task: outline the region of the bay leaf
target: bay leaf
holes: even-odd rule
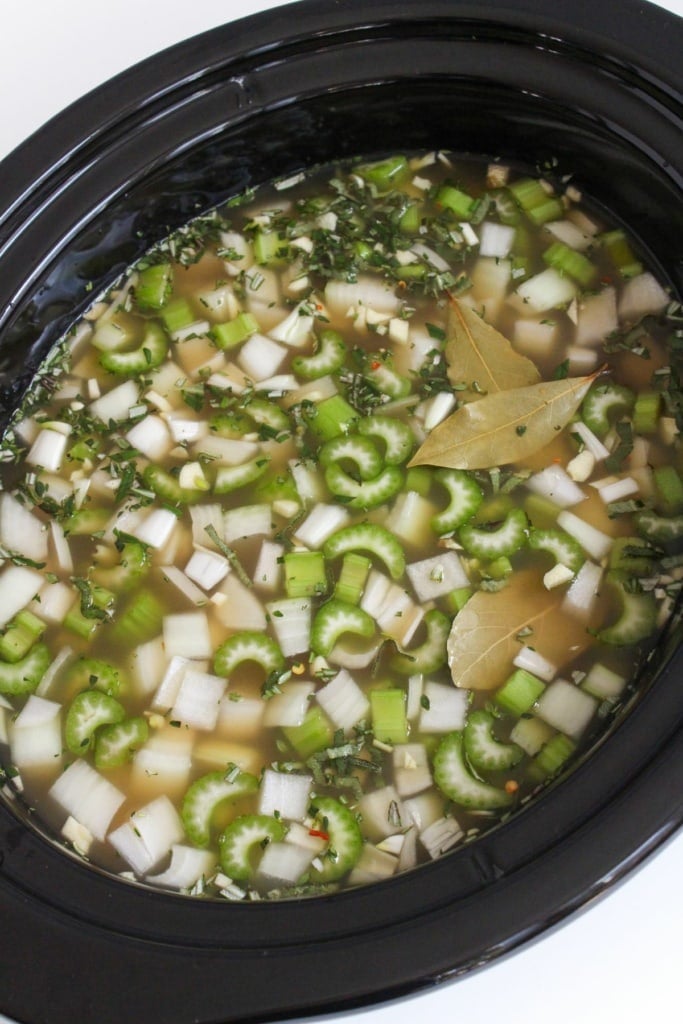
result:
[[[542,378],[534,362],[515,351],[509,340],[469,307],[454,297],[450,297],[445,354],[448,366],[448,378],[458,390],[463,386],[473,394],[493,393],[536,383]],[[476,382],[477,392],[472,388]]]
[[[514,573],[507,586],[498,591],[477,591],[455,617],[447,645],[449,666],[455,686],[476,690],[490,690],[501,686],[513,670],[513,661],[523,644],[527,643],[559,668],[576,657],[593,641],[585,625],[561,611],[564,588],[547,592],[535,572],[528,570]],[[526,640],[518,639],[520,632],[532,630]]]
[[[570,420],[597,374],[582,377],[548,381],[487,395],[474,402],[463,405],[431,431],[408,466],[427,465],[460,469],[487,469],[512,463],[530,456],[551,442]]]

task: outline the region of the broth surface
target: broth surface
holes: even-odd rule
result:
[[[680,314],[622,229],[602,222],[576,192],[514,171],[434,153],[331,168],[270,186],[192,222],[159,245],[91,309],[47,361],[3,442],[3,489],[0,499],[0,728],[7,781],[78,854],[114,873],[186,894],[237,900],[310,895],[381,880],[442,855],[500,822],[545,786],[599,736],[632,692],[638,671],[673,610],[680,586],[683,540],[677,378],[668,365]]]

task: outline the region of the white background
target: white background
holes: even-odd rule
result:
[[[417,1018],[433,1024],[492,1024],[499,1019],[518,1024],[640,1024],[656,1020],[660,1024],[681,1020],[681,917],[683,910],[683,836],[679,836],[630,879],[590,909],[536,943],[480,973],[395,1004],[381,1006],[336,1019],[337,1024],[408,1024]],[[234,18],[279,6],[269,0],[193,0],[189,4],[176,0],[22,0],[3,0],[0,30],[0,158],[69,103],[129,65],[176,42]],[[660,5],[683,16],[683,0],[667,0]],[[614,16],[618,18],[619,0],[614,0]],[[45,1007],[45,1021],[49,1024],[49,1006]]]

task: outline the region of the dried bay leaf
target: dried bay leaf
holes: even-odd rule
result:
[[[450,303],[445,354],[448,365],[448,378],[458,390],[464,385],[474,396],[472,385],[476,383],[479,394],[484,393],[490,394],[537,383],[541,377],[536,365],[529,359],[515,351],[508,339],[489,324],[473,310],[460,302],[454,297],[450,297]]]
[[[583,377],[549,381],[487,395],[476,401],[464,405],[436,427],[428,436],[408,465],[428,465],[459,469],[487,469],[512,463],[530,456],[551,442],[571,419],[597,374]]]
[[[513,669],[512,662],[525,642],[559,667],[572,660],[593,641],[585,625],[561,611],[564,588],[548,592],[539,583],[537,575],[529,570],[513,574],[506,587],[498,591],[477,591],[455,617],[447,645],[449,666],[455,686],[476,690],[491,690],[503,684]],[[519,639],[521,632],[531,630],[526,640]]]

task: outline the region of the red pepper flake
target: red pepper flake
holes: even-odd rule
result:
[[[373,361],[371,364],[371,368],[374,372],[375,371],[381,368],[382,364],[380,361]]]
[[[603,284],[607,285],[611,285],[613,280],[610,276],[604,276],[600,278],[600,282]]]
[[[504,788],[508,794],[513,794],[517,792],[519,788],[518,782],[512,779],[506,781]]]
[[[313,837],[322,839],[325,841],[329,841],[329,834],[323,831],[315,829],[309,829],[309,835]]]

